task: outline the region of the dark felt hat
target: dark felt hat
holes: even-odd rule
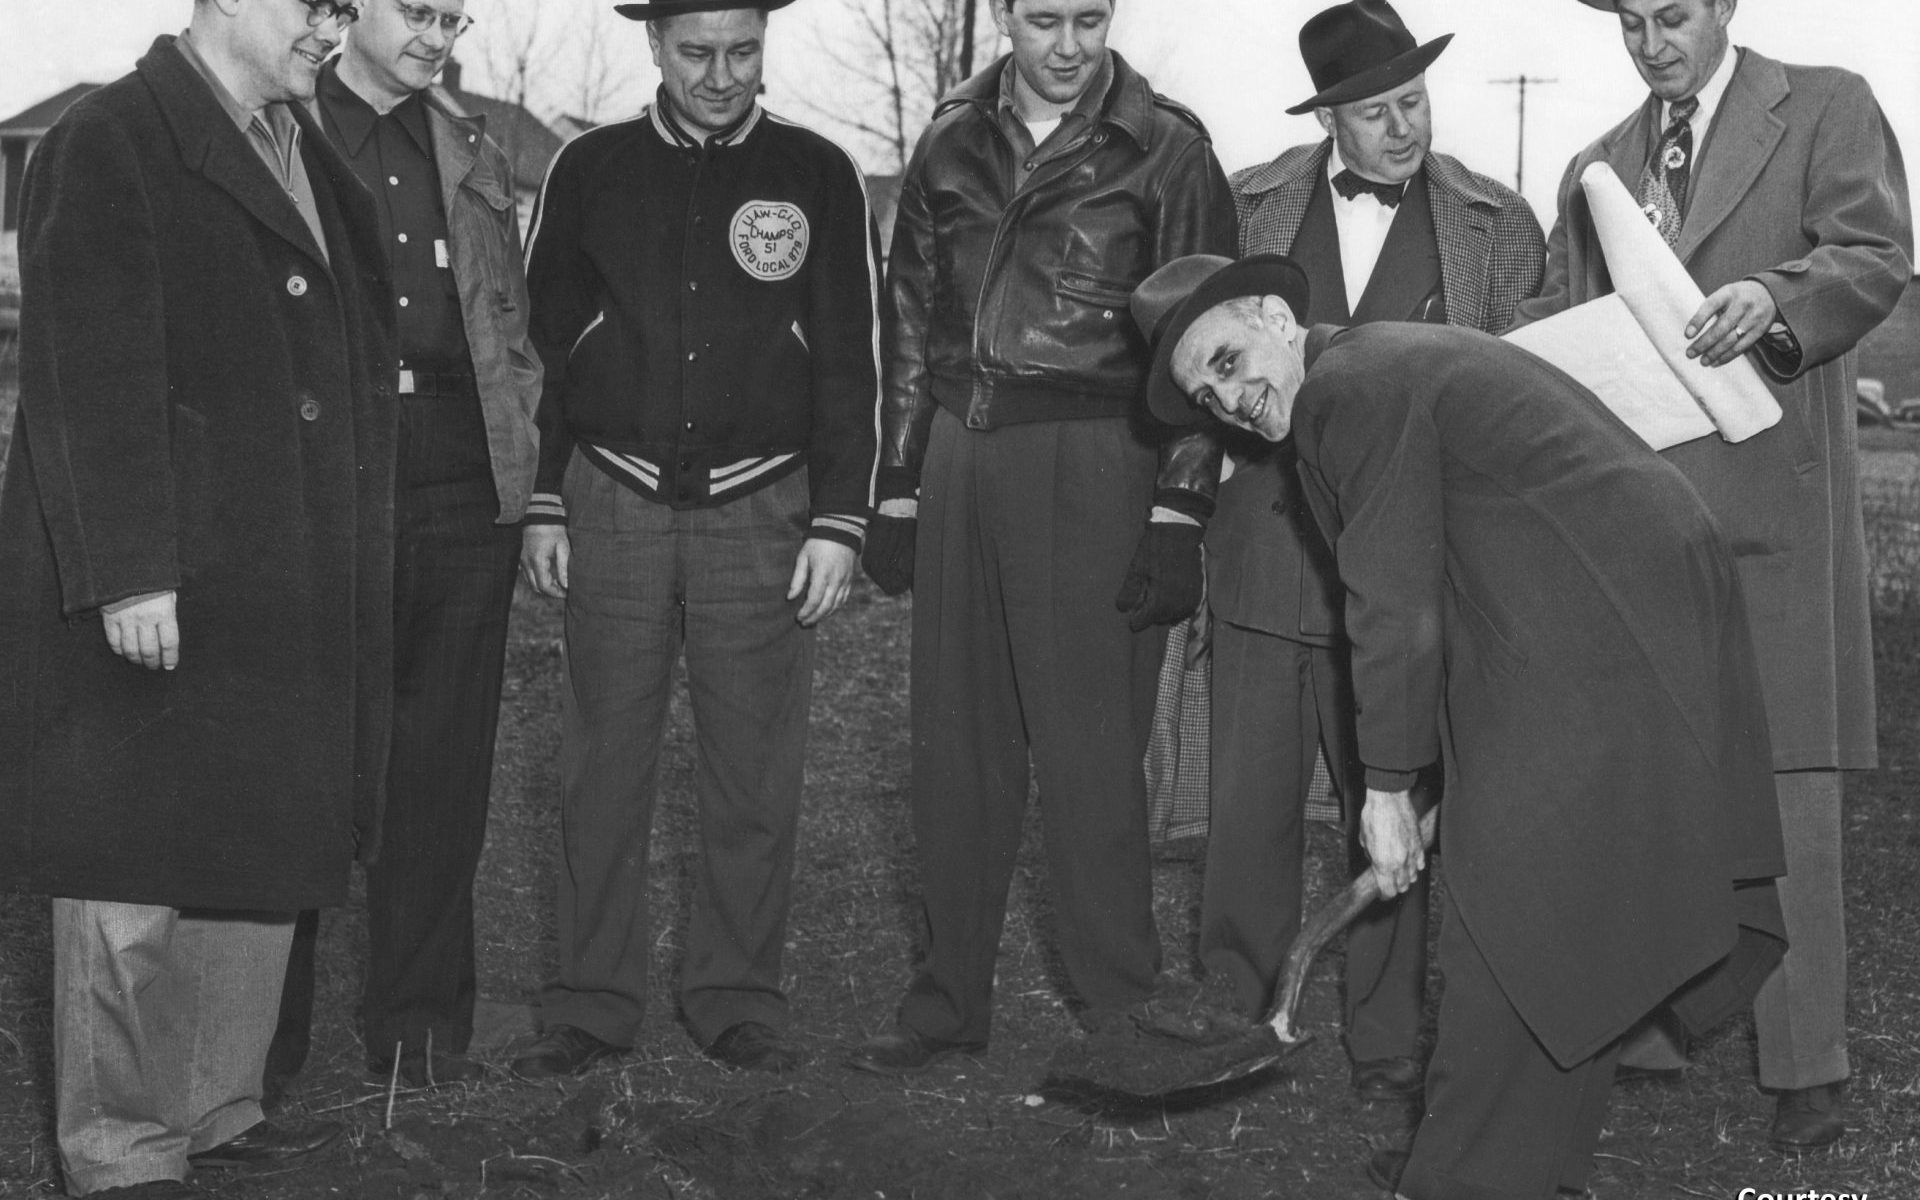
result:
[[[650,0],[650,2],[617,4],[613,7],[617,13],[632,20],[641,21],[655,20],[683,14],[734,9],[755,8],[771,11],[788,5],[794,0]]]
[[[1296,114],[1372,97],[1398,86],[1420,74],[1446,47],[1453,35],[1448,33],[1421,46],[1386,0],[1350,0],[1316,14],[1302,27],[1299,38],[1301,52],[1317,94],[1285,111]]]
[[[1136,287],[1130,301],[1130,313],[1144,337],[1153,345],[1153,360],[1148,379],[1148,406],[1155,417],[1170,425],[1189,425],[1197,419],[1197,411],[1171,376],[1171,358],[1183,334],[1202,314],[1222,302],[1240,297],[1278,295],[1288,303],[1297,321],[1304,320],[1309,298],[1308,277],[1290,258],[1276,254],[1258,254],[1237,261],[1216,255],[1190,255],[1167,262]]]
[[[1616,0],[1582,0],[1582,2],[1594,8],[1610,12],[1617,12],[1617,6]]]

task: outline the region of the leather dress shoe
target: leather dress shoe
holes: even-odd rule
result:
[[[425,1089],[454,1084],[474,1083],[485,1077],[486,1069],[482,1063],[466,1055],[435,1053],[403,1053],[399,1061],[398,1078],[404,1086],[415,1089]],[[369,1061],[368,1072],[384,1083],[393,1076],[393,1062],[389,1059],[383,1062]]]
[[[111,1187],[87,1193],[89,1200],[172,1200],[190,1200],[203,1194],[184,1181],[168,1180],[154,1180],[138,1183]]]
[[[1775,1149],[1788,1154],[1800,1154],[1827,1148],[1839,1141],[1845,1131],[1838,1084],[1825,1084],[1808,1088],[1784,1090],[1778,1094],[1775,1117],[1769,1133],[1769,1142]]]
[[[979,1054],[987,1048],[984,1042],[951,1041],[925,1035],[901,1025],[891,1031],[873,1036],[849,1053],[844,1062],[850,1068],[882,1075],[900,1076],[918,1073],[944,1059],[961,1054]]]
[[[345,1127],[338,1122],[318,1121],[296,1124],[286,1124],[262,1120],[236,1136],[212,1148],[188,1155],[188,1163],[195,1170],[231,1169],[284,1163],[309,1155],[326,1147],[341,1135]]]
[[[1390,1057],[1356,1062],[1352,1070],[1352,1083],[1359,1099],[1366,1103],[1406,1101],[1418,1096],[1423,1091],[1424,1073],[1417,1060],[1406,1057]]]
[[[782,1073],[797,1069],[802,1063],[802,1053],[782,1032],[762,1022],[749,1020],[740,1022],[728,1027],[705,1048],[705,1054],[730,1068]]]
[[[527,1079],[537,1079],[579,1074],[595,1062],[625,1053],[625,1048],[608,1043],[577,1027],[565,1024],[557,1024],[545,1030],[542,1035],[510,1063],[513,1073]]]

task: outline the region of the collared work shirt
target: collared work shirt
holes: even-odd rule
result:
[[[1009,59],[1002,73],[999,102],[996,107],[997,122],[1014,150],[1013,179],[1016,192],[1039,166],[1077,146],[1081,137],[1094,125],[1103,107],[1114,77],[1112,56],[1106,54],[1087,88],[1071,110],[1063,114],[1048,136],[1037,145],[1026,121],[1019,115],[1015,101],[1017,65]]]
[[[403,369],[470,372],[472,368],[448,244],[448,230],[424,103],[416,93],[382,115],[340,79],[334,63],[323,70],[318,90],[319,109],[326,133],[377,202],[381,239],[392,270]]]
[[[323,259],[329,254],[325,236],[315,204],[315,195],[300,153],[300,128],[286,104],[272,103],[255,112],[245,109],[198,52],[187,32],[176,40],[182,54],[208,84],[214,96],[291,199],[311,233]]]

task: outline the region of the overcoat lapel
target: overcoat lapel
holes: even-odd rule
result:
[[[1438,249],[1442,284],[1450,323],[1473,325],[1486,310],[1491,273],[1490,267],[1493,251],[1495,202],[1462,170],[1429,154],[1423,174],[1426,179],[1434,236]]]
[[[137,64],[180,146],[183,163],[232,196],[249,214],[311,259],[318,268],[328,270],[327,260],[294,204],[228,116],[201,77],[167,38]],[[313,130],[307,126],[302,138],[311,141]]]
[[[1698,174],[1675,249],[1684,263],[1721,224],[1748,193],[1786,134],[1786,124],[1771,110],[1787,98],[1790,90],[1782,66],[1769,60],[1757,60],[1743,50],[1698,161]]]

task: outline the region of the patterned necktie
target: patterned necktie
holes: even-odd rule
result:
[[[1696,97],[1688,97],[1671,104],[1669,124],[1663,134],[1653,160],[1646,165],[1640,178],[1637,197],[1643,212],[1670,247],[1677,242],[1687,198],[1694,146],[1691,119],[1700,106]]]
[[[1364,193],[1373,195],[1380,204],[1388,208],[1397,208],[1404,195],[1406,183],[1389,184],[1378,182],[1360,176],[1348,169],[1343,169],[1334,175],[1332,182],[1341,195],[1350,200]]]

